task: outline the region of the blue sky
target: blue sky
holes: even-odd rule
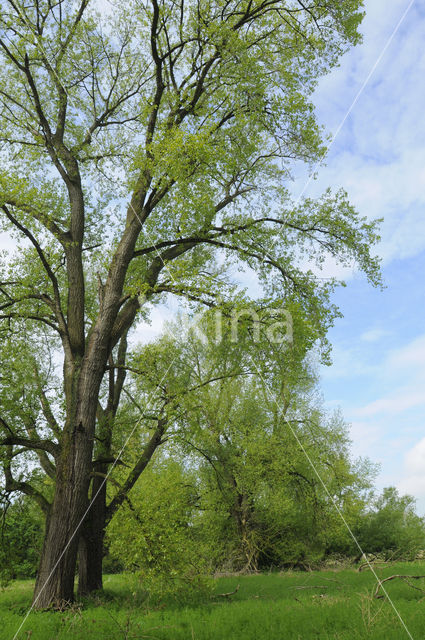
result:
[[[412,6],[329,151],[325,167],[319,169],[317,180],[309,186],[306,195],[315,195],[328,185],[345,187],[358,211],[370,218],[385,217],[381,230],[382,240],[376,251],[381,256],[386,290],[375,290],[359,275],[330,264],[327,269],[329,275],[344,275],[349,286],[336,292],[334,299],[344,315],[328,335],[333,346],[333,365],[322,369],[322,391],[328,407],[339,406],[350,423],[354,454],[367,456],[381,464],[378,487],[393,485],[417,498],[418,511],[425,514],[425,115],[425,5],[416,0]],[[339,68],[321,82],[315,96],[319,119],[331,133],[336,130],[409,4],[408,0],[366,0],[366,17],[362,25],[364,42],[345,56]]]

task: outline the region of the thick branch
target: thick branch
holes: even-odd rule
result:
[[[15,480],[13,477],[10,464],[10,459],[14,456],[10,448],[10,456],[8,460],[3,463],[3,467],[5,479],[5,492],[10,493],[16,491],[27,495],[35,500],[39,505],[45,514],[48,514],[51,506],[45,496],[28,482],[20,481]]]
[[[26,438],[15,435],[13,436],[9,436],[0,440],[0,445],[20,445],[25,447],[31,450],[42,450],[47,452],[55,456],[59,455],[59,445],[54,443],[49,440],[39,439],[41,440]]]
[[[5,431],[9,433],[8,436],[0,440],[0,445],[6,446],[15,445],[20,445],[32,450],[43,450],[54,456],[58,456],[60,449],[59,445],[47,439],[31,438],[27,438],[19,436],[13,432],[13,431],[6,421],[0,417],[0,426],[2,426]]]
[[[159,419],[154,433],[146,445],[141,456],[119,491],[112,500],[107,508],[106,523],[109,523],[115,513],[125,500],[128,494],[150,461],[155,451],[162,443],[162,438],[167,426],[167,419],[164,417]]]

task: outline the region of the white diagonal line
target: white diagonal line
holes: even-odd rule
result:
[[[134,426],[130,434],[125,441],[124,444],[116,457],[102,482],[87,508],[59,557],[31,606],[18,629],[11,640],[17,640],[18,635],[32,611],[38,600],[55,571],[72,541],[77,533],[91,508],[95,500],[111,474],[131,439],[135,431],[143,419],[142,416]],[[163,381],[173,365],[177,357],[177,353],[159,382],[156,388],[148,399],[148,406]],[[171,272],[166,264],[163,260],[155,244],[153,245],[158,256],[167,270],[172,280],[176,282]],[[130,203],[131,208],[137,219],[141,222],[140,218]]]
[[[410,1],[374,63],[360,88],[337,128],[325,153],[316,163],[310,175],[295,202],[295,207],[302,198],[314,177],[316,171],[325,156],[329,151],[354,108],[401,26],[414,3],[415,0]],[[359,550],[364,556],[369,567],[375,578],[381,587],[409,638],[413,640],[413,637],[387,591],[382,584],[372,565],[364,553],[357,539],[334,498],[329,491],[314,463],[299,438],[292,426],[286,419],[282,412],[282,416],[285,422],[289,427],[293,436],[303,452],[314,472],[348,531],[350,536]],[[263,382],[269,396],[273,400],[280,413],[281,408],[275,396],[270,391],[255,361],[253,361],[254,366]]]
[[[364,556],[369,567],[391,605],[404,629],[411,640],[414,640],[411,634],[399,612],[379,578],[348,523],[336,501],[328,489],[322,477],[317,468],[291,424],[285,417],[283,410],[276,397],[270,389],[254,359],[251,357],[252,362],[262,382],[267,394],[278,410],[278,413],[289,427],[294,438],[304,454],[308,462],[319,481],[343,522],[348,531],[350,536],[359,550]]]
[[[363,92],[381,61],[415,1],[416,0],[411,0],[388,39],[360,88],[333,135],[330,143],[322,157],[316,162],[310,175],[295,202],[295,207],[303,196],[314,177],[316,171],[319,166],[331,148],[349,116],[353,110]]]

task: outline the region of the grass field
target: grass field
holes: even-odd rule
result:
[[[150,608],[143,604],[143,593],[132,576],[118,575],[105,577],[105,593],[102,599],[88,601],[65,612],[53,612],[31,613],[17,637],[21,640],[125,640],[146,638],[160,640],[313,640],[353,640],[366,638],[396,640],[412,637],[416,640],[425,638],[425,579],[411,581],[410,585],[399,578],[384,584],[411,635],[406,632],[388,600],[372,598],[377,583],[369,570],[358,572],[354,569],[308,572],[289,572],[237,577],[220,578],[217,582],[216,593],[232,592],[239,585],[239,591],[228,597],[216,596],[203,603],[195,603],[178,606],[169,602]],[[13,639],[30,605],[33,583],[29,581],[17,581],[0,593],[0,640]],[[376,571],[381,579],[394,574],[425,575],[425,562],[415,563],[401,563]]]

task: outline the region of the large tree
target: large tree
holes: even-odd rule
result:
[[[115,367],[126,358],[127,336],[147,301],[155,303],[168,293],[213,304],[218,295],[229,300],[233,292],[227,274],[232,259],[257,271],[268,299],[297,302],[318,334],[324,334],[332,315],[329,294],[332,284],[301,268],[303,253],[319,261],[329,252],[343,262],[356,261],[374,283],[377,279],[377,264],[368,251],[376,239],[374,226],[358,216],[342,193],[292,204],[286,185],[293,161],[314,163],[325,153],[310,97],[320,75],[330,70],[347,47],[358,42],[361,0],[188,0],[128,1],[102,17],[96,2],[2,0],[0,24],[1,79],[0,98],[0,137],[3,163],[0,173],[0,203],[3,227],[21,241],[16,252],[2,261],[0,283],[3,356],[16,370],[17,387],[2,379],[5,400],[1,423],[6,490],[21,491],[37,499],[47,515],[45,538],[33,603],[40,608],[72,599],[80,524],[88,506],[93,467],[104,474],[109,462],[92,458],[108,446],[110,427],[120,400],[124,369]],[[29,481],[34,460],[44,469],[50,481],[49,490],[41,491]],[[17,477],[20,458],[28,458],[27,473]],[[62,372],[56,380],[59,353]],[[106,407],[100,403],[108,386]]]
[[[135,352],[130,367],[127,391],[136,410],[143,411],[150,393],[147,378],[138,367],[148,367],[151,386],[161,385],[161,394],[169,404],[162,421],[162,445],[141,478],[126,495],[123,508],[108,527],[109,548],[128,566],[175,576],[188,570],[197,552],[197,561],[208,560],[212,568],[254,569],[319,559],[331,551],[346,551],[352,546],[350,537],[334,506],[335,502],[350,525],[360,516],[369,496],[373,468],[367,460],[354,463],[350,460],[346,425],[338,414],[327,416],[318,397],[316,381],[303,337],[303,327],[294,319],[294,345],[285,342],[269,344],[266,336],[254,344],[249,338],[250,325],[241,328],[239,343],[232,342],[228,324],[222,326],[223,340],[217,345],[214,341],[214,312],[204,316],[201,328],[210,339],[203,343],[194,332],[182,332],[177,323],[172,323],[173,337],[165,336]],[[108,492],[113,506],[128,472],[125,466],[138,457],[138,442],[146,439],[146,419],[140,432],[132,436],[131,445],[123,455],[123,464],[114,471]],[[161,471],[173,473],[180,466],[185,479],[175,480],[176,486],[169,486]],[[170,355],[174,363],[173,370],[168,372]],[[325,491],[316,471],[324,482],[329,493]],[[120,429],[120,435],[125,438],[125,429]]]

